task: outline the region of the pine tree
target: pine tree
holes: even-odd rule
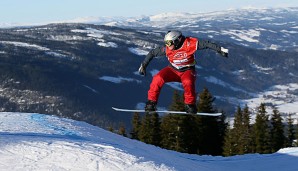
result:
[[[161,125],[162,139],[161,143],[163,148],[165,148],[182,152],[197,154],[198,148],[198,133],[199,127],[197,123],[197,120],[195,115],[183,115],[171,114],[164,117],[163,117]],[[181,111],[183,111],[185,106],[183,101],[183,97],[176,91],[175,91],[173,96],[173,100],[171,105],[170,106],[170,110]]]
[[[185,106],[183,101],[183,97],[181,96],[177,90],[175,90],[173,96],[171,105],[170,105],[169,109],[175,111],[183,111],[185,110]]]
[[[121,124],[118,131],[118,134],[123,136],[126,137],[127,137],[126,130],[124,124]]]
[[[270,136],[269,121],[265,106],[264,102],[263,104],[262,102],[258,109],[256,117],[256,119],[253,129],[254,127],[254,134],[255,148],[255,152],[260,153],[270,153],[271,151],[270,140]]]
[[[197,124],[200,126],[198,132],[199,136],[199,140],[198,145],[199,149],[198,153],[201,154],[221,155],[222,151],[223,138],[220,132],[218,124],[218,117],[211,117],[197,116]],[[202,92],[199,96],[199,102],[197,106],[199,112],[205,112],[212,113],[216,112],[213,108],[213,102],[215,99],[212,95],[207,88],[204,88]]]
[[[111,132],[114,132],[114,130],[113,126],[109,126],[107,129]]]
[[[139,132],[139,134],[138,138],[143,142],[154,145],[158,146],[160,143],[160,124],[159,117],[157,113],[153,113],[153,114],[146,113],[144,118],[143,118]]]
[[[229,146],[231,147],[230,151],[230,155],[242,154],[241,153],[241,146],[242,126],[242,110],[239,105],[235,114],[235,115],[233,127],[229,132],[230,135],[229,136],[230,138],[229,143],[233,143]]]
[[[235,142],[234,146],[236,154],[243,154],[242,145],[243,141],[242,134],[243,130],[241,129],[243,128],[242,125],[243,118],[242,111],[242,110],[239,105],[237,109],[237,111],[235,117],[234,123],[233,130],[232,130],[234,134],[233,133],[234,142]]]
[[[146,113],[142,120],[141,125],[139,132],[139,137],[138,137],[140,141],[150,144],[152,141],[151,142],[152,137],[151,139],[152,133],[152,129],[151,131],[152,126],[150,118],[151,115],[148,113]]]
[[[189,115],[184,115],[170,114],[163,117],[161,125],[161,138],[162,136],[161,144],[163,148],[165,148],[181,152],[194,153],[197,151],[193,141],[195,141],[194,135],[196,131],[194,131],[195,127],[196,127],[194,121],[193,116]],[[179,111],[183,111],[184,109],[184,104],[183,99],[179,93],[177,92],[179,91],[174,91],[173,99],[172,103],[169,108],[171,109],[169,110]]]
[[[250,114],[248,106],[246,105],[243,111],[239,105],[235,114],[235,118],[233,128],[230,128],[227,132],[225,139],[224,148],[224,155],[227,156],[235,155],[239,154],[243,154],[251,152],[252,150],[251,144],[252,144],[251,136],[250,119]]]
[[[274,108],[273,113],[273,115],[271,119],[271,123],[272,127],[271,131],[272,147],[272,151],[275,152],[277,151],[284,146],[285,141],[284,130],[284,125],[283,127],[282,120],[283,120],[279,112],[276,108]]]
[[[212,113],[216,111],[213,109],[213,105],[212,105],[215,99],[212,95],[207,88],[204,88],[202,92],[200,93],[199,98],[199,102],[197,106],[199,112],[205,112]]]
[[[243,131],[244,133],[243,126],[243,115],[242,110],[240,106],[238,106],[236,111],[235,116],[233,127],[232,129],[231,127],[227,133],[227,137],[225,138],[224,151],[224,155],[228,156],[233,155],[239,154],[243,154],[244,152],[243,148],[244,144],[243,139],[244,141],[243,135],[244,137]]]
[[[229,125],[228,124],[226,121],[226,115],[224,111],[221,111],[222,115],[220,116],[219,117],[217,121],[218,137],[219,135],[218,142],[219,146],[218,147],[218,154],[216,155],[222,155],[224,150],[223,148],[225,140],[225,136]]]
[[[200,128],[198,122],[197,124],[197,120],[198,116],[194,115],[187,115],[183,120],[182,130],[180,131],[183,131],[183,139],[184,143],[182,147],[184,148],[187,153],[196,154],[198,153],[199,145],[198,147],[199,137],[199,132]]]
[[[183,137],[184,130],[183,129],[183,124],[182,126],[183,119],[181,115],[169,114],[164,117],[161,124],[162,139],[161,141],[162,147],[172,150],[178,151],[181,152],[186,152],[186,151],[183,147],[184,142]]]
[[[293,120],[291,114],[289,114],[287,118],[287,131],[286,136],[287,134],[286,145],[287,147],[291,147],[293,146],[293,142],[295,138],[295,134],[294,129]]]
[[[158,146],[160,146],[161,137],[160,133],[161,135],[160,126],[160,119],[158,114],[157,113],[153,113],[151,116],[152,130],[152,142],[151,144]]]
[[[178,129],[177,127],[176,120],[173,119],[173,115],[172,114],[168,114],[170,115],[167,115],[162,118],[161,127],[161,147],[171,150],[176,150],[177,147],[176,142],[177,135],[176,130]]]
[[[130,134],[131,134],[131,138],[134,139],[140,140],[139,139],[139,132],[141,125],[140,117],[139,113],[134,113],[132,123],[132,130]]]
[[[246,105],[243,110],[242,123],[243,128],[241,129],[243,129],[242,133],[243,141],[243,154],[250,153],[252,152],[252,138],[251,134],[252,134],[250,122],[250,112],[248,106]]]
[[[228,127],[227,128],[227,129],[224,140],[223,153],[224,156],[231,156],[236,154],[236,152],[234,146],[232,128]]]

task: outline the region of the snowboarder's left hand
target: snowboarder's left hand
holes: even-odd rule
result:
[[[226,49],[222,47],[221,48],[219,52],[223,57],[228,57],[228,49]]]
[[[141,64],[141,66],[140,66],[138,71],[140,75],[142,75],[146,76],[146,69],[145,65]]]

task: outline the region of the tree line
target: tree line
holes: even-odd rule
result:
[[[265,104],[261,103],[257,109],[255,121],[252,123],[251,112],[247,105],[243,109],[239,106],[236,111],[233,124],[229,126],[225,114],[222,110],[223,115],[218,117],[203,116],[197,115],[190,115],[168,114],[160,116],[156,113],[151,114],[147,113],[143,116],[135,112],[132,121],[132,129],[130,132],[130,138],[167,149],[186,153],[204,155],[219,155],[228,156],[251,153],[258,153],[263,154],[276,152],[281,148],[295,146],[297,145],[298,132],[298,128],[295,129],[294,121],[289,114],[285,125],[282,118],[281,114],[275,107],[272,117],[269,119]],[[198,112],[203,112],[214,113],[219,112],[213,107],[214,98],[206,87],[199,95],[199,99],[197,104]],[[183,97],[176,90],[174,93],[172,103],[169,110],[184,111],[184,106]],[[121,125],[117,133],[127,137],[127,135],[123,125]]]
[[[280,112],[275,108],[273,109],[273,113],[270,119],[266,109],[265,103],[261,103],[257,108],[255,121],[252,125],[250,122],[251,118],[251,114],[250,110],[246,105],[242,110],[239,106],[236,112],[234,120],[233,127],[229,127],[226,132],[225,141],[223,148],[223,155],[228,156],[241,154],[254,153],[258,153],[262,154],[275,152],[282,148],[289,147],[297,146],[298,130],[297,127],[295,131],[294,122],[291,115],[289,114],[284,122]]]

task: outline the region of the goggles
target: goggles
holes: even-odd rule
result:
[[[166,40],[165,43],[165,45],[169,47],[173,45],[175,43],[171,40]]]

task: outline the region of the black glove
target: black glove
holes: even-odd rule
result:
[[[138,71],[140,75],[142,75],[146,76],[146,66],[142,64],[141,64]]]
[[[228,57],[228,49],[226,49],[222,47],[221,48],[219,52],[223,57]]]

